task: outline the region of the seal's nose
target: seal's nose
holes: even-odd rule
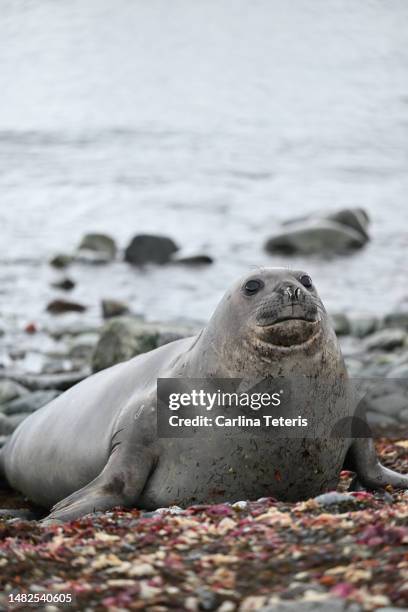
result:
[[[284,288],[283,292],[286,298],[288,298],[289,302],[293,303],[299,300],[301,296],[301,290],[300,288],[293,285],[288,285]]]

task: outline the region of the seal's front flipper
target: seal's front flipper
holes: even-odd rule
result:
[[[124,444],[115,448],[102,472],[91,482],[54,505],[50,513],[44,520],[47,521],[51,520],[70,521],[92,512],[109,510],[117,506],[131,507],[136,504],[154,465],[154,455],[149,449],[140,447],[130,448]]]
[[[120,505],[125,505],[120,495],[111,494],[98,486],[94,480],[92,483],[74,493],[74,494],[64,499],[51,509],[50,514],[43,520],[47,521],[51,520],[68,521],[73,520],[81,516],[98,511],[104,511]]]
[[[383,466],[378,459],[372,438],[358,438],[353,441],[346,458],[346,464],[347,468],[355,472],[358,480],[365,487],[371,489],[376,489],[383,488],[388,485],[392,485],[393,487],[407,489],[408,487],[408,476],[398,473]]]

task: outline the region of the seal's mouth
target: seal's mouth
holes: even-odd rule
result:
[[[258,326],[258,338],[263,342],[280,347],[304,347],[314,341],[321,332],[320,320],[317,318],[311,319],[311,318],[295,316],[283,316],[268,324],[263,324]]]

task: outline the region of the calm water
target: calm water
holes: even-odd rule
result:
[[[69,273],[79,284],[70,296],[89,305],[91,318],[97,316],[100,297],[130,299],[134,310],[163,321],[180,317],[207,318],[228,283],[252,265],[291,265],[309,270],[329,308],[381,312],[393,308],[408,292],[405,260],[408,243],[408,7],[406,0],[371,1],[367,0],[114,0],[42,1],[2,0],[0,23],[0,217],[2,232],[0,263],[1,326],[44,319],[44,304],[58,295],[49,285],[56,275],[45,262],[56,252],[73,249],[85,231],[108,231],[123,248],[135,232],[165,233],[175,238],[186,253],[205,252],[215,256],[217,264],[198,272],[169,267],[136,271],[121,263],[104,268],[74,267]],[[264,239],[276,230],[279,221],[313,209],[364,206],[372,216],[372,243],[363,251],[349,257],[327,261],[271,257],[262,251]]]

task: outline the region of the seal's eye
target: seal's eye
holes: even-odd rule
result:
[[[299,280],[305,288],[310,289],[313,285],[312,280],[309,275],[304,274],[304,275],[301,276]]]
[[[264,287],[264,284],[262,280],[258,279],[249,279],[245,284],[243,288],[246,295],[253,295],[258,292],[258,291]]]

